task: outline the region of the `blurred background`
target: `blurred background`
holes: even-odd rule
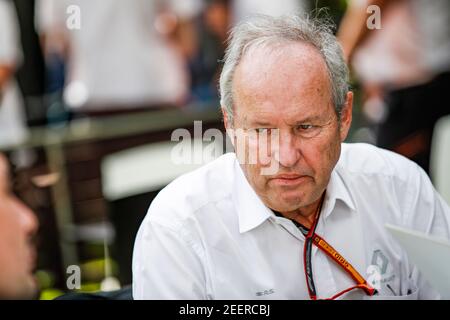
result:
[[[78,291],[89,292],[113,290],[131,284],[131,259],[135,234],[151,201],[162,188],[179,175],[202,164],[175,165],[170,158],[173,144],[171,136],[174,129],[183,128],[194,134],[194,120],[201,120],[203,132],[210,128],[223,129],[219,106],[217,84],[229,28],[254,12],[275,15],[312,12],[324,7],[337,26],[336,31],[351,69],[352,88],[355,93],[354,120],[348,141],[371,143],[397,152],[415,161],[429,174],[439,192],[450,202],[450,18],[450,1],[446,0],[358,0],[131,0],[0,0],[0,151],[7,156],[13,170],[14,191],[37,215],[40,225],[37,241],[39,255],[37,273],[41,299],[52,299],[67,292],[68,267],[75,264],[81,268],[81,287]]]

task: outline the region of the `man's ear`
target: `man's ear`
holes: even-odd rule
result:
[[[346,96],[346,101],[341,113],[340,134],[340,138],[342,143],[345,139],[346,139],[352,122],[352,118],[353,98],[353,92],[349,91]]]
[[[230,127],[230,125],[228,113],[224,107],[221,107],[225,129],[228,130]]]
[[[221,109],[223,116],[224,126],[226,130],[226,132],[233,146],[235,145],[235,139],[233,131],[233,125],[231,122],[230,116],[224,107],[221,107]]]

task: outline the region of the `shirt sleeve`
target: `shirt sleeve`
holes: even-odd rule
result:
[[[11,1],[0,0],[0,64],[7,65],[13,65],[18,64],[21,57],[21,53],[19,41],[19,35],[18,24],[16,15],[15,10],[13,6],[13,2]]]
[[[136,238],[135,246],[133,256],[133,298],[137,300],[146,299],[155,299],[159,300],[174,299],[207,299],[206,290],[206,282],[204,270],[200,257],[201,254],[191,238],[183,228],[176,229],[159,223],[150,219],[146,219],[142,225]]]
[[[450,209],[448,205],[435,189],[426,173],[418,165],[414,164],[412,169],[408,185],[410,187],[406,190],[406,198],[405,223],[406,227],[412,229],[422,232],[431,236],[441,238],[450,242]],[[419,299],[434,299],[439,297],[438,293],[429,285],[414,265],[411,269],[411,278],[417,285],[419,289]]]
[[[406,202],[405,218],[404,222],[406,226],[432,236],[443,238],[450,241],[450,209],[448,205],[435,189],[430,179],[424,171],[414,163],[413,168],[408,182],[409,187],[406,191],[405,204]]]

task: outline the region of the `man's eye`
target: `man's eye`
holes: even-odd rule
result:
[[[310,130],[314,128],[314,126],[310,124],[303,124],[298,126],[299,129],[304,131],[306,130]]]
[[[310,124],[300,124],[302,125],[298,125],[296,130],[299,135],[305,138],[312,138],[316,136],[320,133],[322,127]]]

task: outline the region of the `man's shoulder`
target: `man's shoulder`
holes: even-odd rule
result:
[[[345,172],[354,176],[367,176],[391,178],[398,180],[405,181],[409,180],[412,174],[416,174],[418,171],[418,167],[415,163],[403,156],[388,150],[383,149],[366,143],[343,143],[342,148],[341,155],[337,165],[337,169]]]
[[[210,203],[219,201],[229,196],[232,189],[231,184],[233,177],[234,164],[236,159],[234,153],[227,153],[195,170],[185,174],[181,175],[160,191],[150,206],[148,213],[155,218],[174,215],[172,218],[183,219],[193,215],[197,210]]]

